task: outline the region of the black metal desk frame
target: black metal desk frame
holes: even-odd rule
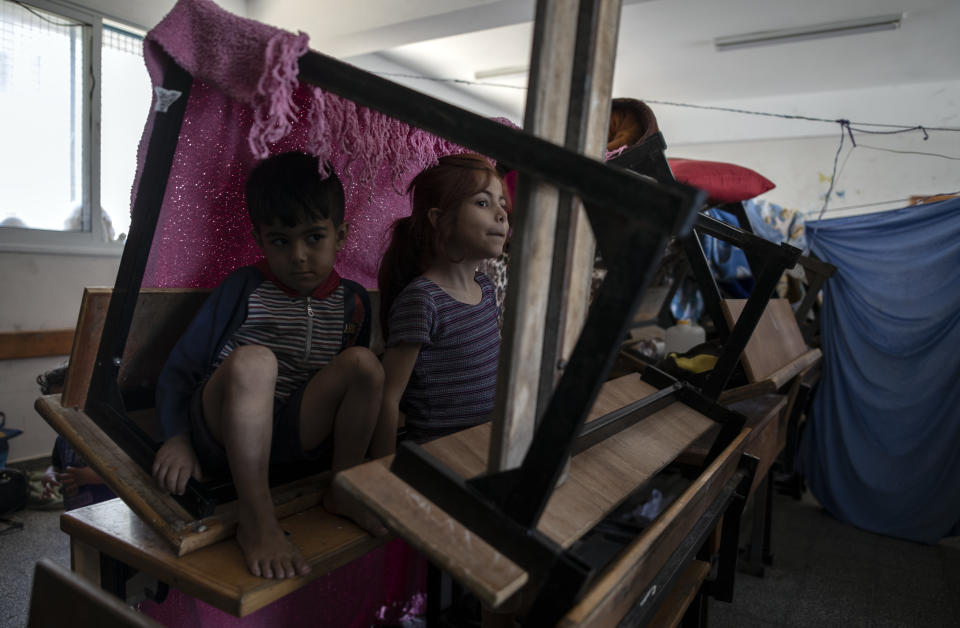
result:
[[[775,244],[751,232],[741,203],[725,205],[727,210],[732,210],[746,228],[740,228],[698,213],[691,234],[678,236],[691,272],[700,288],[706,309],[724,346],[716,364],[702,389],[707,398],[716,399],[725,387],[784,270],[794,266],[800,258],[801,250],[785,243]],[[738,247],[744,251],[755,278],[755,286],[736,324],[730,328],[723,313],[721,294],[704,252],[700,237],[705,235],[711,236]],[[661,134],[656,133],[639,144],[628,149],[610,161],[660,181],[674,181],[673,175],[663,151],[667,148]],[[679,277],[672,284],[677,286]]]

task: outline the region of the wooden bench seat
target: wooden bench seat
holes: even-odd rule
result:
[[[71,537],[71,568],[93,583],[100,585],[100,555],[105,554],[226,612],[243,617],[293,592],[312,580],[330,572],[364,555],[389,540],[372,538],[348,520],[332,515],[318,505],[281,519],[280,523],[303,553],[313,569],[308,576],[279,580],[264,579],[252,575],[247,568],[239,546],[231,539],[211,544],[184,556],[178,556],[168,543],[121,500],[115,499],[64,513],[61,517],[61,529]]]
[[[112,290],[103,288],[85,290],[64,395],[41,396],[34,405],[39,413],[101,476],[120,498],[63,514],[60,527],[71,536],[73,566],[99,585],[99,557],[102,552],[225,611],[242,617],[284,596],[312,580],[362,556],[387,542],[390,538],[374,538],[348,520],[329,513],[318,504],[330,480],[330,473],[315,475],[272,489],[275,507],[282,524],[313,568],[310,577],[271,581],[250,575],[238,545],[232,540],[236,527],[236,502],[219,505],[212,516],[198,520],[157,487],[151,477],[82,410]],[[121,390],[151,390],[169,351],[205,299],[209,291],[157,289],[141,291],[119,374]],[[148,433],[156,432],[151,408],[129,413],[127,417]]]
[[[73,538],[76,565],[95,563],[89,557],[94,547],[224,610],[243,616],[303,585],[302,579],[269,582],[249,575],[238,547],[231,539],[236,529],[235,504],[222,504],[212,517],[196,521],[170,497],[156,490],[150,478],[79,407],[63,405],[58,395],[38,398],[37,410],[79,450],[125,502],[113,501],[65,514],[60,525]],[[538,529],[565,548],[715,424],[686,405],[676,403],[572,458],[568,481],[553,492]],[[499,552],[469,532],[388,471],[389,459],[365,464],[340,474],[338,480],[419,550],[494,608],[520,590],[528,580],[527,574]],[[710,501],[711,495],[734,472],[743,434],[716,463],[703,482],[691,488],[655,531],[645,535],[638,551],[605,586],[605,594],[595,597],[591,611],[565,621],[569,626],[590,621],[596,612],[617,613],[624,598],[636,601],[637,578],[652,578]],[[362,555],[381,544],[348,521],[331,515],[317,505],[329,478],[316,476],[273,490],[278,515],[314,568],[313,575],[323,574]],[[465,478],[486,471],[490,428],[489,423],[427,444],[426,449]],[[589,418],[596,418],[655,392],[637,373],[606,383]],[[143,324],[163,325],[163,311],[175,311],[183,326],[190,320],[185,307],[144,308]],[[142,347],[151,346],[152,361],[161,363],[166,354],[158,346],[171,340],[129,344],[125,355],[148,356]],[[85,343],[74,346],[76,356],[94,345],[102,329],[102,318],[90,317]],[[194,309],[203,299],[169,290],[155,297],[155,304],[193,298]],[[124,368],[146,372],[135,357]],[[149,377],[124,378],[123,382],[149,382]]]

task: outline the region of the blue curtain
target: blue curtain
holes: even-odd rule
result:
[[[838,272],[826,283],[822,324],[824,374],[815,396],[801,451],[801,462],[810,490],[835,517],[870,531],[931,544],[946,536],[960,535],[960,198],[878,214],[806,223],[813,252],[838,267]]]

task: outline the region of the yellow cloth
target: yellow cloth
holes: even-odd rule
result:
[[[702,354],[691,357],[679,357],[677,353],[672,353],[668,356],[673,358],[678,367],[690,372],[697,374],[712,370],[716,364],[718,359],[716,355]]]

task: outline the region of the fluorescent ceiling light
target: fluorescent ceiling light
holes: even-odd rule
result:
[[[492,78],[502,78],[507,76],[522,75],[526,75],[529,70],[529,66],[511,66],[505,67],[476,71],[474,74],[475,80],[480,80]]]
[[[748,47],[778,44],[837,36],[896,29],[901,25],[902,13],[860,19],[839,21],[803,27],[764,31],[725,37],[719,37],[715,39],[715,47],[717,51],[722,51]]]

